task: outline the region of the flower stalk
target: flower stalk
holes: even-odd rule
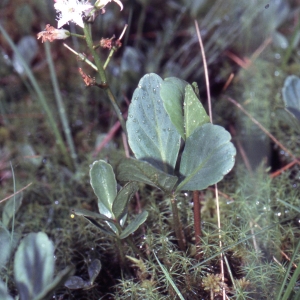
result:
[[[109,86],[107,82],[107,79],[105,71],[103,65],[99,56],[96,52],[93,43],[91,35],[90,28],[89,24],[85,23],[84,26],[84,32],[86,39],[87,44],[92,55],[94,59],[96,67],[97,67],[99,76],[101,81],[99,86],[105,90],[112,105],[114,109],[121,124],[122,128],[125,133],[127,133],[126,128],[125,120],[119,107],[116,101],[116,99]]]
[[[63,45],[69,50],[77,56],[79,60],[83,61],[93,68],[96,71],[98,71],[98,69],[89,59],[88,60],[86,56],[80,53],[79,53],[70,47],[66,44],[64,43]]]
[[[108,56],[105,62],[103,67],[104,69],[105,70],[110,61],[110,60],[115,52],[120,46],[121,48],[121,42],[120,42],[123,37],[128,26],[127,24],[126,24],[120,36],[117,41],[114,42],[114,46],[112,47]]]
[[[179,247],[181,251],[185,251],[185,239],[183,235],[182,225],[179,216],[177,204],[177,200],[174,194],[171,197],[171,204],[173,216],[174,228],[175,233],[178,243]]]

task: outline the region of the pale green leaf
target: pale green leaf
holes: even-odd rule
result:
[[[90,169],[90,182],[95,194],[98,198],[98,205],[100,213],[110,218],[114,218],[112,211],[113,202],[117,194],[117,184],[113,170],[111,165],[102,160],[98,160],[100,161],[95,161],[92,165]]]
[[[206,123],[210,123],[210,119],[205,110],[203,106],[196,95],[191,85],[187,85],[185,88],[184,107],[184,121],[185,135],[185,139],[186,139],[193,133],[196,128],[200,127]]]
[[[184,116],[183,105],[185,94],[185,88],[188,84],[188,83],[180,79],[174,77],[170,77],[165,79],[161,84],[160,95],[163,101],[163,104],[172,122],[183,139],[185,140],[184,120]]]
[[[171,121],[164,107],[160,94],[160,87],[163,81],[158,75],[152,73],[144,76],[140,81],[133,95],[132,101],[129,108],[128,119],[126,124],[128,133],[129,144],[137,159],[143,160],[148,162],[160,170],[171,174],[174,170],[178,154],[180,143],[180,135]]]
[[[220,126],[207,123],[202,126],[197,128],[193,133],[186,141],[185,147],[182,156],[180,166],[181,181],[176,189],[177,191],[184,190],[201,190],[220,181],[226,173],[227,174],[232,168],[235,161],[236,150],[233,144],[230,142],[231,138],[230,133]]]
[[[54,246],[45,233],[41,232],[37,233],[29,233],[21,242],[15,254],[14,267],[14,274],[15,282],[19,292],[20,299],[25,300],[35,299],[46,287],[52,283],[54,271]]]
[[[119,181],[135,181],[144,183],[158,188],[166,192],[172,190],[177,182],[178,178],[165,173],[157,169],[148,163],[143,161],[141,161],[131,158],[122,159],[117,168],[117,177]]]
[[[128,225],[122,232],[120,236],[120,239],[123,239],[127,237],[138,229],[139,226],[145,222],[148,216],[148,212],[147,211],[143,211],[143,212],[136,216],[134,220],[130,223]]]
[[[119,221],[127,214],[128,204],[131,199],[135,194],[138,190],[138,185],[134,182],[129,182],[119,191],[114,201],[112,208],[112,210],[114,214],[116,219]]]

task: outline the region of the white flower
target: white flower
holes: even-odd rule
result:
[[[119,0],[97,0],[95,4],[95,8],[96,7],[100,9],[103,9],[109,2],[113,1],[117,3],[120,7],[122,9],[120,9],[121,11],[123,9],[123,5],[121,1]]]
[[[62,26],[70,21],[75,23],[81,27],[83,28],[84,24],[82,19],[82,15],[92,9],[94,7],[88,2],[90,1],[83,0],[85,1],[73,0],[54,0],[55,2],[54,7],[60,14],[58,21],[58,28],[61,28]]]

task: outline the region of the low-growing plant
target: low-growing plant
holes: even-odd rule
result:
[[[201,190],[221,180],[232,168],[236,151],[230,140],[231,136],[224,128],[209,123],[209,118],[191,86],[178,78],[169,78],[164,81],[156,74],[147,74],[140,81],[138,86],[133,95],[133,99],[129,109],[129,117],[126,124],[128,134],[129,144],[137,159],[125,158],[118,163],[117,170],[117,178],[122,182],[128,182],[118,194],[116,194],[117,184],[112,168],[106,163],[102,161],[94,162],[90,170],[91,185],[98,198],[98,205],[101,215],[97,216],[100,221],[102,217],[102,226],[96,221],[97,215],[81,210],[72,210],[76,214],[82,214],[107,234],[115,234],[122,239],[127,237],[132,233],[145,221],[147,216],[146,211],[139,216],[124,229],[120,228],[124,223],[123,219],[127,214],[127,205],[137,190],[137,186],[134,182],[145,183],[162,190],[167,198],[169,198],[172,206],[174,222],[174,229],[181,250],[185,250],[184,240],[181,223],[179,218],[176,197],[182,191],[188,191]],[[176,162],[180,155],[180,164]],[[177,163],[180,169],[174,169]],[[180,147],[184,148],[179,154]]]
[[[235,299],[297,299],[299,292],[297,285],[300,270],[298,265],[300,244],[296,233],[298,207],[297,194],[285,200],[285,183],[292,172],[284,174],[285,178],[271,180],[263,163],[252,169],[238,139],[237,143],[248,170],[240,166],[230,180],[224,182],[226,193],[202,191],[221,181],[234,166],[236,150],[231,140],[231,135],[224,127],[212,124],[201,102],[197,85],[175,77],[162,78],[154,73],[148,73],[141,78],[132,96],[126,121],[121,111],[120,104],[116,96],[122,89],[118,82],[119,92],[114,90],[113,80],[106,70],[113,70],[112,57],[121,46],[127,24],[119,38],[102,38],[99,42],[93,39],[93,25],[105,11],[109,0],[55,0],[54,6],[59,15],[57,29],[49,24],[37,36],[44,42],[70,38],[84,40],[87,53],[81,53],[77,44],[75,50],[64,44],[81,62],[78,71],[87,87],[101,88],[101,95],[106,95],[118,119],[114,133],[122,126],[124,148],[131,147],[125,155],[107,148],[104,155],[96,159],[89,156],[77,156],[65,109],[56,78],[49,47],[46,52],[62,127],[68,146],[68,152],[48,104],[31,71],[22,59],[18,49],[0,24],[0,30],[15,53],[36,92],[47,117],[61,155],[62,168],[51,170],[53,178],[58,173],[64,179],[57,190],[53,183],[53,198],[65,199],[71,209],[71,219],[62,213],[62,221],[54,225],[55,230],[62,232],[58,249],[64,245],[79,245],[79,249],[69,249],[68,260],[75,253],[86,261],[83,268],[73,277],[73,268],[67,268],[54,278],[54,246],[45,233],[30,233],[21,242],[14,257],[14,284],[20,299],[46,299],[52,296],[64,299],[68,294],[78,299],[85,293],[98,299],[102,291],[98,286],[109,282],[105,297],[117,299],[210,299],[231,297]],[[22,201],[9,200],[4,208],[0,232],[0,265],[3,270],[9,263],[20,237],[8,227]],[[286,110],[293,115],[289,123],[293,129],[299,127],[300,105],[300,79],[290,75],[286,80],[282,92]],[[238,8],[235,0],[231,2],[230,16],[239,15],[238,10],[249,6],[247,13],[251,25],[257,20],[266,22],[265,16],[255,17],[260,7],[250,7],[246,1]],[[83,169],[80,163],[90,161],[89,180],[97,202],[97,211],[93,211],[95,199],[90,195]],[[141,50],[142,26],[148,4],[143,0],[140,20],[136,43]],[[0,281],[0,299],[10,300],[6,276],[6,280]],[[232,34],[225,27],[215,33],[218,38],[227,30],[230,37],[223,47],[236,37],[239,26],[236,22],[236,32]],[[78,34],[61,28],[69,22],[75,23],[84,33]],[[161,63],[169,40],[164,38],[155,66]],[[257,130],[256,125],[269,134],[267,130],[251,116],[246,122]],[[192,58],[184,74],[188,74],[197,67]],[[250,69],[249,75],[237,75],[237,81],[255,75],[256,69]],[[271,82],[270,76],[264,81],[266,70],[260,75],[261,85]],[[215,8],[219,15],[227,4],[217,7],[222,1],[216,1]],[[54,291],[63,283],[66,290],[58,296]],[[286,151],[294,160],[294,166],[299,164],[298,156]],[[233,99],[228,99],[249,116],[246,110]],[[265,102],[261,101],[256,109],[262,114]],[[169,28],[175,29],[184,14],[183,9],[175,25]],[[204,4],[188,4],[189,9],[202,7]],[[219,54],[221,48],[211,53],[210,61]],[[192,214],[190,192],[193,192],[194,205]],[[146,71],[163,74],[147,66]],[[105,59],[104,47],[111,50]],[[113,0],[123,10],[121,0]],[[260,71],[267,63],[261,64],[256,66]],[[70,200],[74,184],[75,198]],[[279,26],[277,21],[272,27],[274,31]],[[221,215],[222,225],[215,219]],[[70,193],[61,193],[64,189],[72,190]],[[177,6],[168,0],[166,5]],[[201,210],[204,214],[204,222],[200,217]],[[216,25],[209,24],[210,32]],[[272,141],[281,146],[272,135]],[[288,267],[282,261],[290,260]],[[65,229],[61,224],[74,227]],[[283,113],[287,121],[291,116]],[[227,56],[236,57],[228,51]]]
[[[18,192],[7,200],[3,208],[2,215],[2,219],[0,223],[0,273],[4,275],[3,278],[5,281],[0,279],[0,298],[4,300],[11,300],[14,298],[10,295],[5,282],[8,278],[6,270],[6,266],[14,255],[14,276],[15,284],[19,293],[18,297],[22,300],[31,300],[48,299],[52,297],[54,291],[66,281],[74,271],[74,267],[68,267],[63,270],[54,276],[55,261],[54,250],[54,243],[42,232],[29,234],[18,244],[22,234],[15,232],[15,217],[22,204],[23,198],[23,192]],[[14,252],[17,247],[16,253]]]
[[[54,267],[55,263],[54,254],[54,246],[45,233],[40,232],[38,233],[30,233],[22,240],[16,252],[14,260],[14,278],[19,294],[19,298],[22,300],[36,300],[49,299],[52,297],[53,291],[65,282],[68,277],[73,273],[73,267],[68,267],[59,273],[54,278]],[[8,293],[5,283],[0,280],[0,291],[1,299],[6,300],[10,300],[14,299]],[[1,239],[1,249],[5,249],[4,244],[6,242]]]

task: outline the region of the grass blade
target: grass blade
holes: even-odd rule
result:
[[[37,97],[43,109],[46,113],[49,122],[55,136],[57,145],[58,145],[67,165],[72,169],[72,163],[69,155],[65,145],[64,144],[62,136],[59,131],[57,123],[49,106],[47,100],[38,83],[32,72],[20,54],[17,48],[10,37],[0,23],[0,31],[18,58],[24,68],[24,70],[30,81],[37,95]]]
[[[288,278],[290,273],[291,268],[295,259],[299,252],[300,244],[300,240],[295,250],[292,258],[286,271],[285,276],[282,282],[279,293],[278,294],[277,300],[287,300],[294,287],[296,283],[296,281],[300,273],[300,266],[299,264],[291,279],[283,296],[282,298],[281,296],[282,294]]]
[[[155,253],[153,252],[154,255],[159,265],[166,277],[166,278],[170,284],[171,284],[174,289],[176,293],[179,297],[181,300],[185,300],[183,296],[180,292],[172,279],[167,270],[160,262],[157,257]]]
[[[58,79],[57,78],[50,49],[50,44],[46,42],[44,45],[45,47],[47,60],[50,72],[51,79],[58,108],[58,110],[63,128],[66,138],[71,154],[72,159],[75,166],[76,168],[77,156],[73,140],[70,127],[69,124],[68,119],[63,101],[59,87]]]

